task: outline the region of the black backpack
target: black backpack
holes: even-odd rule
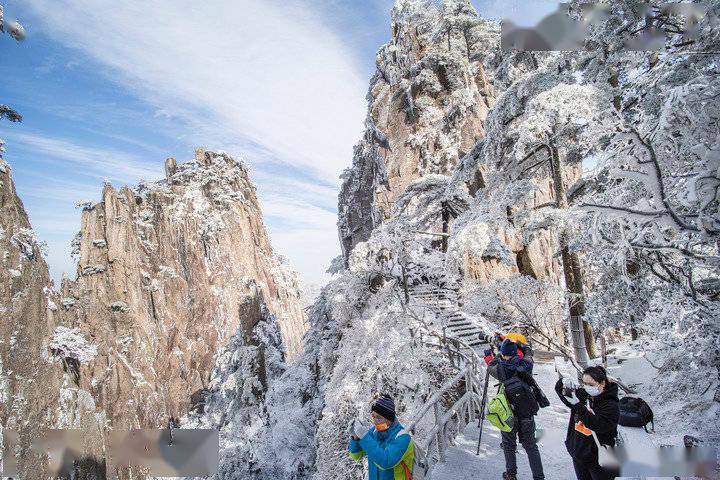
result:
[[[539,406],[531,386],[521,379],[519,375],[513,374],[512,376],[501,380],[505,388],[505,395],[513,410],[514,415],[518,418],[529,418],[537,414],[539,410]]]
[[[647,425],[650,423],[654,432],[654,415],[652,410],[646,402],[640,398],[630,397],[624,397],[619,400],[620,415],[618,424],[622,426],[644,428],[648,433]]]

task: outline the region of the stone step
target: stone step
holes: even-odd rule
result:
[[[445,319],[445,323],[449,325],[455,325],[474,324],[471,319],[464,317],[460,317],[462,318],[453,318],[449,319],[447,318]]]
[[[474,325],[474,323],[470,320],[466,318],[461,318],[463,319],[452,319],[448,320],[447,324],[451,326],[466,325]]]
[[[470,332],[458,333],[457,336],[460,337],[464,339],[464,338],[474,336],[472,337],[478,338],[478,336],[480,332],[478,331],[468,331]]]
[[[436,285],[423,285],[421,286],[409,286],[408,288],[409,290],[428,291],[444,291],[457,292],[457,290],[452,288],[441,287]]]
[[[439,294],[431,293],[418,293],[410,292],[410,295],[414,297],[420,298],[424,298],[447,299],[452,299],[454,300],[458,298],[458,296],[454,295]]]
[[[463,332],[467,332],[471,331],[480,333],[480,329],[477,326],[473,325],[467,325],[469,326],[456,327],[452,326],[451,325],[450,330],[457,333]]]
[[[414,298],[421,298],[424,300],[446,300],[450,302],[457,302],[458,297],[454,297],[449,295],[434,295],[427,293],[415,294],[411,293],[410,296]]]
[[[479,338],[479,332],[471,330],[459,331],[452,331],[451,329],[451,334],[454,336],[459,337],[463,337],[463,339],[467,339],[468,337],[473,339],[475,338]]]
[[[478,340],[470,340],[466,342],[469,346],[473,347],[480,346],[484,344],[480,339],[476,339]]]

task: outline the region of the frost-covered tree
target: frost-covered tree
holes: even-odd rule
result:
[[[548,207],[566,211],[570,206],[568,191],[578,179],[578,170],[582,169],[581,161],[600,147],[598,140],[609,134],[614,120],[604,92],[594,87],[562,83],[534,96],[523,109],[523,121],[508,129],[506,135],[514,140],[511,152],[505,154],[509,161],[503,167],[503,171],[518,179],[545,175],[551,180],[552,196],[547,203],[534,207],[539,209]],[[585,318],[585,282],[579,254],[570,248],[572,232],[567,227],[559,230],[562,261],[566,286],[571,294],[569,308],[576,355],[576,359],[582,364],[587,364],[588,356],[584,350],[591,356],[595,356],[594,339],[589,323]],[[579,337],[581,331],[584,337]]]
[[[426,282],[433,280],[441,283],[445,281],[444,257],[441,247],[448,234],[441,232],[443,204],[442,193],[447,186],[448,177],[438,175],[429,175],[408,186],[405,192],[392,206],[392,218],[376,228],[370,239],[357,245],[350,254],[349,263],[350,272],[364,276],[375,291],[385,282],[394,282],[402,291],[405,303],[409,303],[409,288],[412,284]]]
[[[462,49],[470,60],[475,46],[479,39],[479,29],[483,24],[475,9],[472,5],[469,0],[444,0],[442,5],[440,29],[438,33],[445,39],[448,51],[452,51],[456,36],[462,43]]]

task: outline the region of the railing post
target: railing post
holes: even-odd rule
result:
[[[456,366],[453,357],[451,349],[447,338],[445,325],[443,325],[443,343],[445,344],[449,359],[452,366],[454,367]]]
[[[444,431],[444,427],[441,423],[441,416],[438,403],[437,401],[434,405],[435,422],[437,429],[437,440],[439,457],[441,462],[445,462],[445,446]]]

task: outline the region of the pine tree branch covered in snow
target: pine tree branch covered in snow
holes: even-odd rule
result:
[[[657,380],[664,386],[657,402],[674,408],[673,414],[682,414],[680,392],[690,388],[702,411],[716,412],[720,385],[718,354],[693,354],[695,341],[704,345],[698,351],[717,352],[718,312],[718,185],[717,140],[718,136],[717,83],[718,64],[715,56],[682,54],[681,47],[662,54],[620,51],[621,40],[611,31],[640,28],[644,20],[626,13],[633,11],[629,2],[616,2],[617,15],[611,15],[604,30],[591,32],[587,41],[594,49],[580,53],[545,53],[517,52],[504,55],[495,74],[497,88],[504,89],[488,119],[488,139],[463,164],[480,165],[487,188],[477,193],[485,215],[496,215],[493,222],[519,228],[526,242],[549,227],[560,231],[571,250],[579,253],[587,276],[587,314],[596,328],[627,327],[640,332],[639,347],[668,360]],[[569,211],[558,211],[554,197],[542,198],[541,179],[549,177],[547,166],[554,145],[563,161],[566,175],[576,183],[568,186]],[[718,45],[718,30],[705,19],[700,27],[703,33],[692,50],[713,50]],[[505,201],[497,195],[525,185],[530,188],[530,198]],[[458,227],[479,217],[474,206],[458,220]],[[696,428],[704,422],[688,416],[688,429]],[[469,181],[461,166],[455,181]]]
[[[78,328],[70,328],[58,325],[48,345],[52,355],[61,357],[74,359],[81,363],[87,362],[93,359],[97,354],[97,349],[95,345],[89,343]]]
[[[284,360],[277,319],[266,311],[251,332],[238,332],[218,355],[207,391],[199,392],[197,410],[183,419],[183,426],[221,429],[221,468],[216,478],[320,480],[365,478],[364,467],[347,456],[347,423],[367,415],[372,395],[383,391],[395,397],[401,421],[411,420],[436,389],[456,372],[445,355],[427,343],[427,333],[442,331],[444,319],[411,299],[411,287],[430,286],[457,291],[463,311],[491,329],[524,331],[539,348],[572,356],[573,323],[578,311],[592,328],[582,332],[620,339],[645,356],[651,369],[651,386],[642,392],[657,414],[676,422],[657,422],[658,434],[715,432],[720,411],[720,183],[720,64],[715,56],[694,54],[678,44],[682,36],[674,19],[654,9],[649,16],[639,15],[634,0],[613,0],[608,20],[590,29],[583,50],[572,52],[499,51],[497,25],[479,18],[468,0],[398,0],[392,10],[392,40],[377,52],[377,70],[368,93],[370,107],[363,137],[355,148],[352,166],[344,172],[338,224],[345,253],[329,266],[334,277],[309,309],[310,326],[301,356],[291,365]],[[196,208],[173,211],[178,220],[190,215],[208,236],[226,227],[221,218],[206,215],[207,200],[194,193],[185,204]],[[624,45],[648,28],[651,23],[668,32],[668,46],[663,52],[627,51]],[[713,50],[720,44],[719,27],[702,18],[692,50]],[[490,110],[471,146],[461,144],[465,123],[483,105]],[[395,148],[418,154],[414,165],[387,164]],[[376,118],[401,112],[402,122],[385,129]],[[168,179],[192,176],[195,164],[168,173]],[[136,194],[169,187],[163,182],[139,187]],[[78,345],[56,348],[78,358]],[[572,1],[568,10],[579,19],[580,2]],[[192,178],[207,188],[213,188],[209,178]],[[427,435],[428,425],[420,424],[416,437]],[[478,93],[478,83],[492,86]]]

